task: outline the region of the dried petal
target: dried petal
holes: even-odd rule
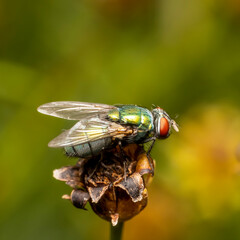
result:
[[[74,188],[79,187],[84,187],[84,183],[81,176],[81,172],[79,168],[80,167],[74,166],[67,166],[59,169],[54,170],[53,173],[53,177],[61,181],[66,181],[66,185],[67,184]]]
[[[129,195],[131,198],[133,202],[137,202],[142,200],[142,193],[144,189],[143,179],[142,178],[140,174],[136,172],[136,173],[133,174],[125,180],[122,181],[118,184],[116,186],[121,188],[125,190]]]
[[[111,220],[112,226],[116,226],[118,222],[119,216],[119,214],[117,213],[111,215]]]
[[[146,154],[147,153],[142,153],[137,156],[137,161],[136,172],[140,173],[140,175],[149,174],[153,175],[153,171],[151,166],[149,162],[150,160],[153,167],[154,165],[153,161],[151,157],[150,156],[148,160],[148,158]]]
[[[89,201],[90,197],[89,193],[79,189],[77,190],[73,190],[71,194],[71,200],[74,206],[81,209],[85,209],[86,211],[85,206],[88,201]]]
[[[69,200],[71,200],[71,196],[70,196],[66,194],[62,196],[62,199]]]
[[[100,187],[89,187],[87,188],[90,195],[93,203],[97,203],[99,200],[101,198],[108,188],[108,186],[104,186]]]

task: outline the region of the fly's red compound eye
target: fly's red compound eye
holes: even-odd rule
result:
[[[166,137],[168,135],[169,129],[169,123],[167,119],[163,117],[160,119],[160,136],[162,137]]]

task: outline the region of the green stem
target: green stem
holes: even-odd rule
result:
[[[124,223],[123,222],[119,222],[116,226],[112,226],[112,223],[111,225],[111,229],[110,240],[121,240],[123,227]]]

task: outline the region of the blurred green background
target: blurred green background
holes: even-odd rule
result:
[[[66,158],[61,150],[48,148],[46,144],[63,130],[72,126],[73,122],[42,115],[35,111],[39,105],[48,102],[62,100],[84,101],[111,104],[137,104],[151,108],[151,104],[160,105],[180,124],[180,132],[163,141],[158,141],[151,154],[157,163],[156,173],[152,184],[149,189],[149,202],[147,208],[137,216],[125,224],[124,239],[196,240],[201,239],[235,240],[240,238],[240,109],[240,2],[236,0],[108,0],[30,1],[24,0],[14,1],[0,0],[0,175],[1,181],[0,196],[0,239],[36,239],[109,239],[109,224],[95,215],[88,205],[89,211],[82,211],[75,208],[68,202],[61,199],[62,194],[70,193],[71,189],[63,183],[52,178],[52,170],[76,162]]]

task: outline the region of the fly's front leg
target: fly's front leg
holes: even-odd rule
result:
[[[152,174],[153,177],[154,175],[154,168],[151,160],[150,159],[150,153],[153,147],[156,140],[156,137],[152,137],[148,139],[143,142],[144,143],[146,143],[152,141],[152,142],[149,148],[146,153],[147,155],[148,161],[151,168]]]
[[[149,155],[153,147],[156,140],[156,137],[153,137],[149,139],[150,140],[145,142],[153,141],[152,142],[148,150],[147,151],[148,156]]]

